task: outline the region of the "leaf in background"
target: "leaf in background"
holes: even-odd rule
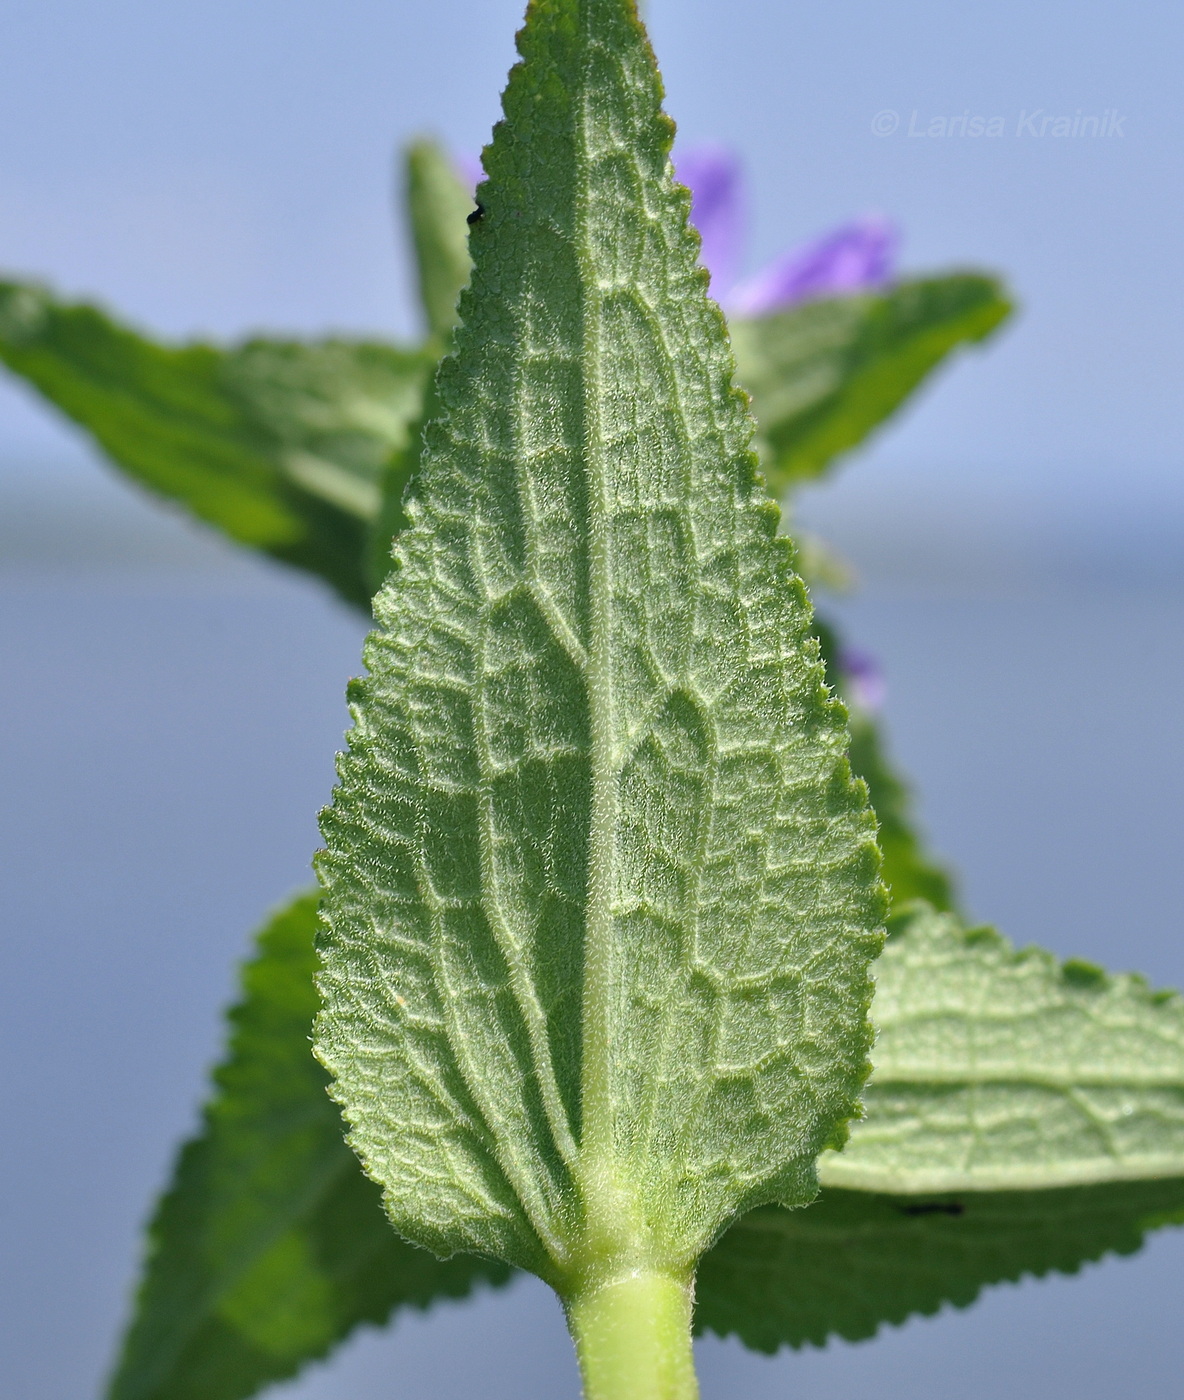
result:
[[[899,1192],[928,1192],[1046,1188],[1124,1179],[1184,1176],[1184,1001],[1172,993],[1154,992],[1136,975],[1112,976],[1078,960],[1061,964],[1041,949],[1016,950],[991,928],[964,929],[955,918],[920,905],[893,916],[890,941],[876,967],[874,1073],[865,1090],[866,1118],[854,1125],[846,1151],[826,1154],[819,1166],[824,1185]]]
[[[852,709],[850,716],[851,745],[850,756],[853,772],[867,783],[869,797],[878,822],[878,840],[883,856],[883,879],[889,890],[894,908],[917,899],[924,899],[940,911],[956,909],[956,896],[950,875],[927,851],[917,831],[910,790],[888,760],[878,722],[868,712]]]
[[[405,445],[409,423],[416,417],[432,356],[376,343],[335,341],[313,343],[253,341],[227,351],[200,343],[177,348],[157,344],[88,305],[61,302],[39,286],[4,281],[0,286],[0,359],[82,428],[124,473],[240,542],[320,576],[351,602],[368,607],[370,588],[363,554],[371,520],[378,510],[381,478],[388,456]]]
[[[1012,310],[998,281],[974,273],[902,282],[885,293],[813,301],[754,320],[734,319],[730,324],[739,381],[750,393],[760,432],[762,467],[775,493],[821,475],[836,457],[854,447],[899,407],[939,363],[959,347],[984,340]]]
[[[430,334],[429,348],[442,349],[450,342],[459,294],[469,280],[472,266],[468,246],[469,217],[475,212],[474,198],[462,183],[450,158],[437,144],[426,140],[412,144],[407,150],[405,186],[410,235],[416,258],[421,302]],[[427,385],[417,418],[409,427],[404,444],[388,460],[381,482],[381,500],[371,527],[365,555],[372,593],[382,585],[391,569],[393,540],[405,526],[404,497],[422,456],[424,425],[439,413],[432,377]]]
[[[325,1091],[327,1077],[311,1055],[310,1030],[318,1000],[313,983],[317,895],[302,896],[272,918],[259,935],[257,954],[243,972],[243,1000],[230,1012],[231,1038],[199,1136],[182,1148],[171,1185],[149,1229],[150,1251],[133,1318],[109,1393],[110,1400],[242,1400],[326,1353],[361,1322],[383,1323],[398,1308],[464,1296],[480,1283],[502,1283],[510,1274],[504,1265],[467,1256],[445,1263],[397,1239],[382,1217],[379,1188],[366,1179],[342,1138],[340,1116]]]
[[[937,1312],[945,1304],[966,1308],[989,1284],[1057,1272],[1070,1274],[1108,1253],[1131,1254],[1139,1249],[1147,1232],[1165,1224],[1184,1224],[1184,1177],[1043,1190],[909,1197],[826,1188],[816,1203],[798,1212],[769,1206],[752,1212],[735,1225],[703,1260],[697,1282],[696,1330],[735,1335],[751,1348],[770,1353],[783,1346],[822,1345],[833,1335],[853,1341],[873,1336],[883,1325]]]
[[[1173,994],[1151,992],[1137,976],[1109,977],[1087,964],[1057,961],[1037,948],[1017,952],[992,929],[963,929],[954,918],[919,905],[892,917],[890,941],[876,967],[874,1071],[865,1093],[866,1114],[841,1153],[825,1152],[819,1164],[823,1196],[805,1211],[759,1210],[741,1220],[706,1258],[699,1273],[698,1326],[738,1336],[758,1349],[870,1336],[884,1323],[971,1302],[986,1284],[1051,1271],[1071,1272],[1108,1252],[1131,1253],[1152,1227],[1184,1221],[1184,1003]]]
[[[814,625],[830,683],[848,704],[851,739],[850,759],[853,772],[867,784],[870,801],[878,822],[878,840],[883,856],[882,877],[896,906],[922,898],[939,910],[956,910],[957,903],[952,880],[946,870],[928,853],[917,829],[910,790],[889,762],[877,719],[860,705],[853,680],[844,670],[844,651],[833,623],[816,616]]]
[[[462,182],[449,157],[434,141],[422,140],[408,146],[405,158],[405,195],[410,234],[416,262],[421,303],[430,337],[437,346],[444,348],[456,320],[457,298],[469,279],[471,264],[468,245],[468,218],[475,208],[472,195]]]
[[[379,626],[365,647],[368,678],[352,686],[352,729],[319,865],[326,893],[319,1054],[331,1069],[358,1148],[399,1232],[442,1253],[477,1249],[521,1264],[564,1286],[597,1260],[631,1257],[681,1277],[731,1212],[764,1200],[809,1200],[818,1148],[839,1135],[865,1074],[868,973],[883,909],[871,815],[847,765],[844,713],[826,692],[807,600],[748,451],[751,429],[687,223],[688,195],[673,183],[653,61],[627,0],[539,0],[532,6],[486,168],[455,349],[436,379],[443,413],[429,428],[394,572],[374,603]]]

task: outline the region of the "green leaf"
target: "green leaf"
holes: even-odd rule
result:
[[[153,1251],[111,1400],[241,1400],[327,1352],[361,1323],[382,1323],[402,1306],[422,1306],[510,1276],[504,1267],[463,1255],[445,1264],[396,1240],[382,1214],[379,1192],[341,1141],[340,1121],[325,1093],[325,1076],[309,1055],[309,1033],[317,999],[312,983],[315,899],[305,896],[276,917],[261,933],[259,953],[244,973],[244,999],[231,1015],[233,1042],[200,1137],[182,1151],[174,1183],[152,1226]],[[989,1284],[1052,1271],[1070,1272],[1108,1252],[1132,1253],[1150,1229],[1184,1220],[1184,1167],[1176,1176],[1027,1191],[885,1194],[828,1187],[807,1209],[757,1208],[732,1226],[702,1260],[697,1285],[696,1325],[763,1350],[822,1343],[832,1334],[856,1340],[915,1314],[930,1314],[946,1303],[965,1307]],[[952,952],[973,965],[982,953],[979,939],[962,934]],[[877,1127],[875,1100],[843,1156],[859,1152],[859,1132]],[[898,919],[894,952],[918,916]]]
[[[966,273],[903,282],[886,292],[810,302],[754,320],[733,320],[731,330],[740,381],[751,394],[760,431],[762,468],[776,493],[821,475],[836,457],[859,444],[875,428],[887,419],[955,349],[984,340],[1007,316],[1012,308],[999,283],[990,277]]]
[[[388,457],[405,445],[409,423],[416,417],[433,356],[374,343],[333,340],[311,344],[256,340],[225,351],[203,343],[176,348],[157,344],[89,305],[64,303],[36,285],[2,281],[0,288],[0,360],[93,437],[110,460],[138,483],[175,502],[239,542],[319,575],[350,601],[367,607],[370,590],[364,552],[371,521],[378,509],[382,476]]]
[[[867,784],[870,800],[878,822],[878,840],[883,856],[882,877],[896,906],[921,898],[939,910],[952,910],[957,907],[953,883],[948,873],[926,850],[916,825],[909,788],[892,766],[886,754],[886,746],[876,719],[853,699],[854,688],[843,667],[843,651],[834,625],[815,617],[815,628],[827,670],[828,681],[848,704],[851,739],[850,758],[853,772]]]
[[[854,1340],[947,1303],[966,1307],[987,1284],[1051,1271],[1070,1272],[1108,1252],[1131,1253],[1152,1227],[1184,1221],[1184,1004],[1176,995],[1152,992],[1137,976],[1111,977],[1080,961],[1061,964],[1040,949],[1015,950],[992,929],[963,929],[954,917],[919,905],[893,916],[889,943],[876,967],[874,1072],[865,1092],[866,1113],[842,1153],[826,1152],[818,1164],[823,1196],[805,1211],[759,1210],[741,1220],[702,1263],[698,1282],[698,1325],[763,1349],[823,1342],[832,1333]]]
[[[400,1233],[441,1253],[478,1250],[518,1263],[568,1290],[592,1269],[623,1261],[682,1275],[731,1214],[761,1201],[810,1199],[818,1148],[840,1138],[866,1070],[868,965],[878,948],[883,899],[864,788],[850,779],[843,709],[826,692],[807,599],[747,448],[752,430],[686,222],[690,198],[673,181],[653,59],[627,0],[535,0],[491,148],[455,348],[436,380],[443,414],[433,423],[365,660],[370,675],[351,689],[353,727],[332,809],[324,817],[324,996],[317,1041],[361,1154]]]
[[[110,1400],[241,1400],[325,1354],[361,1322],[381,1323],[403,1306],[426,1307],[440,1298],[465,1296],[477,1283],[501,1283],[510,1275],[505,1266],[467,1256],[445,1263],[398,1240],[382,1219],[379,1189],[366,1179],[342,1139],[340,1117],[325,1091],[326,1076],[311,1054],[309,1037],[317,999],[313,983],[316,895],[304,895],[275,916],[260,933],[256,957],[244,968],[242,1001],[230,1012],[231,1040],[198,1136],[181,1150],[173,1180],[150,1225],[150,1253],[131,1324],[109,1393]]]
[[[846,1151],[827,1154],[819,1165],[823,1184],[876,1191],[925,1192],[1046,1188],[1125,1179],[1184,1176],[1184,1002],[1173,993],[1153,992],[1137,975],[1111,976],[1079,960],[1061,964],[1041,949],[1016,950],[991,928],[964,929],[955,918],[918,905],[893,917],[889,942],[876,968],[874,1073],[865,1090],[866,1119],[854,1125]]]
[[[885,1324],[900,1324],[913,1315],[932,1315],[944,1305],[966,1307],[990,1284],[1056,1272],[1070,1274],[1109,1253],[1132,1254],[1140,1248],[1147,1232],[1163,1225],[1184,1223],[1184,1176],[1047,1190],[924,1196],[895,1196],[826,1188],[817,1202],[800,1212],[771,1207],[754,1211],[737,1223],[702,1261],[697,1282],[696,1329],[739,1337],[749,1347],[770,1353],[783,1346],[822,1345],[833,1335],[856,1341],[873,1335]]]
[[[470,277],[471,263],[468,246],[468,218],[474,209],[474,202],[446,153],[436,143],[423,139],[409,146],[406,153],[405,192],[407,213],[416,262],[421,303],[429,334],[438,346],[444,347],[455,323],[458,296]]]

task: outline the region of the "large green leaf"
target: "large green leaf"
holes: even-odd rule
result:
[[[1184,1174],[1176,1177],[1034,1191],[976,1192],[916,1197],[827,1188],[805,1211],[762,1207],[739,1221],[703,1260],[698,1276],[696,1319],[698,1330],[735,1335],[752,1348],[770,1353],[783,1346],[822,1345],[833,1335],[856,1341],[874,1335],[883,1325],[937,1312],[944,1305],[966,1307],[989,1285],[1052,1272],[1071,1273],[1108,1253],[1131,1254],[1140,1247],[1147,1232],[1165,1224],[1184,1224]]]
[[[806,598],[747,446],[752,432],[687,223],[688,196],[674,184],[653,62],[628,0],[542,0],[533,4],[486,167],[455,349],[437,377],[443,415],[427,428],[425,454],[364,658],[370,675],[351,690],[354,725],[325,832],[325,1003],[317,1038],[362,1156],[400,1233],[439,1251],[482,1250],[535,1270],[565,1289],[587,1269],[626,1257],[681,1277],[732,1212],[765,1200],[809,1200],[818,1148],[840,1133],[865,1072],[868,975],[883,907],[871,814],[848,768],[843,710],[827,694]]]
[[[977,274],[965,273],[902,282],[886,292],[814,301],[753,320],[733,320],[731,330],[740,381],[751,394],[759,427],[762,464],[771,487],[778,491],[818,476],[841,454],[858,445],[873,429],[886,420],[954,349],[984,340],[1010,312],[1010,303],[996,279]]]
[[[378,509],[383,471],[390,455],[404,447],[434,356],[377,343],[336,340],[312,343],[255,340],[227,350],[200,343],[178,348],[157,344],[90,305],[61,302],[40,286],[5,281],[0,284],[0,359],[94,438],[106,455],[130,477],[244,544],[319,575],[351,602],[366,606],[371,589],[364,561],[369,526]]]
[[[199,1135],[180,1152],[173,1179],[150,1227],[150,1251],[136,1309],[109,1392],[110,1400],[241,1400],[329,1351],[361,1322],[383,1323],[397,1309],[464,1295],[480,1282],[501,1283],[510,1273],[502,1264],[465,1255],[446,1263],[397,1239],[382,1217],[379,1189],[364,1177],[342,1137],[340,1118],[325,1091],[326,1075],[310,1054],[310,1029],[317,1001],[313,980],[316,895],[304,895],[274,917],[260,933],[256,956],[243,971],[243,999],[230,1014],[231,1038]]]

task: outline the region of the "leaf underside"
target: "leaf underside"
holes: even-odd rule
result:
[[[747,448],[752,428],[736,390],[721,316],[707,300],[683,192],[673,182],[653,60],[625,0],[556,0],[533,5],[486,168],[455,352],[437,378],[442,414],[431,427],[394,574],[379,596],[334,805],[324,818],[324,1001],[317,1039],[362,1156],[400,1233],[440,1252],[483,1250],[556,1279],[587,1231],[616,1228],[597,1213],[600,1192],[653,1257],[686,1268],[732,1212],[765,1199],[809,1200],[816,1152],[851,1111],[866,1062],[865,1008],[882,907],[871,818],[848,769],[842,709],[827,695],[806,599]]]
[[[397,1239],[382,1216],[379,1189],[365,1177],[342,1138],[340,1116],[326,1093],[327,1076],[310,1054],[310,1029],[317,1002],[313,979],[317,895],[304,895],[273,917],[260,933],[256,955],[243,971],[243,998],[230,1014],[231,1038],[199,1135],[181,1150],[170,1186],[149,1229],[149,1255],[132,1322],[108,1394],[110,1400],[242,1400],[328,1352],[361,1323],[382,1323],[399,1310],[464,1296],[478,1285],[503,1283],[510,1275],[506,1265],[468,1255],[444,1262]]]
[[[918,905],[893,916],[890,941],[877,965],[875,1070],[864,1093],[866,1119],[854,1125],[846,1151],[826,1154],[819,1165],[823,1185],[898,1192],[1025,1190],[1180,1174],[1184,1156],[1184,1001],[1172,993],[1154,992],[1136,975],[1112,976],[1076,960],[1061,964],[1040,949],[1016,950],[993,929],[964,929],[955,917]]]

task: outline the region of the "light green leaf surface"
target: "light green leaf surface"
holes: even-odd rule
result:
[[[313,979],[317,896],[304,895],[275,916],[260,933],[256,956],[244,969],[241,1001],[230,1014],[231,1038],[199,1135],[181,1150],[171,1184],[149,1229],[150,1251],[133,1318],[109,1392],[110,1400],[242,1400],[329,1351],[361,1322],[383,1323],[398,1309],[465,1295],[479,1283],[500,1283],[510,1276],[505,1265],[467,1255],[445,1263],[397,1239],[382,1217],[379,1189],[364,1176],[342,1137],[340,1116],[326,1093],[326,1075],[311,1055],[310,1031],[317,1000]]]
[[[370,675],[352,689],[353,728],[319,863],[326,893],[319,1053],[332,1071],[357,1147],[400,1233],[437,1251],[484,1250],[562,1282],[609,1256],[684,1272],[732,1212],[764,1200],[809,1200],[817,1152],[851,1113],[866,1061],[865,1011],[882,907],[870,813],[848,770],[843,710],[826,693],[807,601],[747,449],[751,429],[687,223],[688,195],[673,184],[656,74],[631,6],[622,0],[545,0],[532,6],[487,167],[456,347],[437,380],[443,414],[426,432],[427,451],[364,658]]]
[[[1060,963],[1039,948],[1016,951],[991,928],[963,929],[955,918],[918,906],[893,918],[889,943],[876,968],[874,1073],[865,1091],[866,1120],[854,1125],[846,1151],[826,1154],[819,1166],[824,1185],[897,1192],[1026,1190],[1096,1182],[1184,1175],[1184,1002],[1173,993],[1152,992],[1138,976],[1109,976],[1085,962]]]
[[[415,257],[420,298],[429,335],[441,350],[446,344],[456,320],[457,297],[469,278],[471,263],[468,246],[468,218],[475,206],[471,192],[466,188],[445,151],[433,141],[420,140],[407,147],[405,167],[405,196],[409,230]]]
[[[374,343],[335,340],[312,343],[255,340],[229,350],[203,344],[161,346],[87,304],[62,302],[37,285],[0,281],[0,360],[90,435],[111,461],[132,479],[242,543],[321,576],[349,601],[366,606],[371,591],[364,548],[378,506],[385,463],[405,442],[435,356]]]
[[[1070,1274],[1109,1253],[1131,1254],[1141,1246],[1146,1233],[1165,1224],[1184,1224],[1184,1176],[1044,1190],[907,1197],[827,1188],[808,1209],[791,1211],[769,1206],[752,1212],[735,1225],[703,1260],[697,1282],[696,1329],[735,1336],[754,1349],[771,1352],[783,1346],[822,1345],[834,1335],[855,1341],[874,1335],[882,1326],[937,1312],[943,1306],[966,1307],[990,1284],[1056,1272]]]
[[[731,330],[740,383],[750,392],[759,428],[762,466],[770,485],[777,493],[822,474],[835,458],[859,444],[875,428],[885,421],[955,349],[984,340],[1006,317],[1012,308],[997,280],[978,274],[965,273],[902,282],[886,292],[815,301],[753,320],[732,320]]]

